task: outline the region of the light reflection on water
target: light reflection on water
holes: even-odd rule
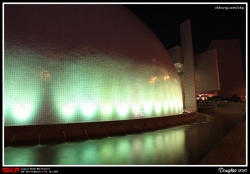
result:
[[[71,142],[52,145],[24,146],[17,147],[15,146],[4,148],[4,164],[7,165],[194,165],[198,164],[219,141],[240,121],[244,118],[244,115],[216,113],[212,115],[210,114],[198,114],[196,120],[192,123],[155,131],[116,137],[109,137],[101,139],[90,140],[79,142]]]

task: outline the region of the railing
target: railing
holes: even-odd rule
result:
[[[241,102],[227,101],[198,101],[197,104],[198,102],[198,107],[201,106],[211,106],[216,103],[217,104],[221,104],[236,103],[244,103],[246,102]]]
[[[231,112],[245,113],[246,111],[246,102],[240,102],[226,101],[228,102],[224,101],[207,101],[205,102],[201,103],[203,104],[198,103],[198,109],[207,108],[212,111]]]

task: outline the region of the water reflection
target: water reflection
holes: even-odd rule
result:
[[[11,147],[4,149],[4,164],[7,165],[185,165],[198,164],[213,147],[240,121],[244,118],[244,115],[215,113],[217,114],[198,114],[197,118],[194,122],[184,125],[169,128],[155,131],[116,137],[109,137],[101,139],[92,140],[88,140],[80,142],[72,142],[50,145]]]

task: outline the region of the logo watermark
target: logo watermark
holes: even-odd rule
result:
[[[243,6],[231,6],[233,7],[229,6],[231,7],[225,6],[216,6],[215,9],[217,10],[221,9],[224,10],[243,10],[246,8]]]
[[[2,173],[15,173],[20,172],[20,168],[2,168]]]
[[[235,172],[240,173],[245,173],[249,170],[245,169],[236,169],[232,168],[228,169],[225,169],[221,167],[220,169],[219,167],[218,171],[221,173],[229,173],[227,174],[233,173],[237,173]]]

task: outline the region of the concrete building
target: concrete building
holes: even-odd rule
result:
[[[189,20],[180,25],[181,44],[182,46],[177,45],[167,50],[171,57],[179,74],[179,77],[182,85],[184,107],[187,109],[195,108],[195,104],[197,99],[207,100],[208,98],[217,96],[229,100],[234,96],[240,97],[243,102],[245,100],[246,92],[246,83],[243,74],[242,62],[240,48],[239,40],[235,39],[219,40],[212,40],[210,45],[207,51],[193,56],[193,50],[192,35],[190,22]]]
[[[217,57],[219,73],[220,85],[220,90],[218,90],[218,95],[223,97],[225,98],[229,98],[233,96],[234,95],[240,96],[245,99],[246,93],[246,81],[243,74],[242,62],[240,48],[239,40],[235,39],[229,39],[227,40],[214,40],[212,41],[208,50],[215,49],[217,53]]]

